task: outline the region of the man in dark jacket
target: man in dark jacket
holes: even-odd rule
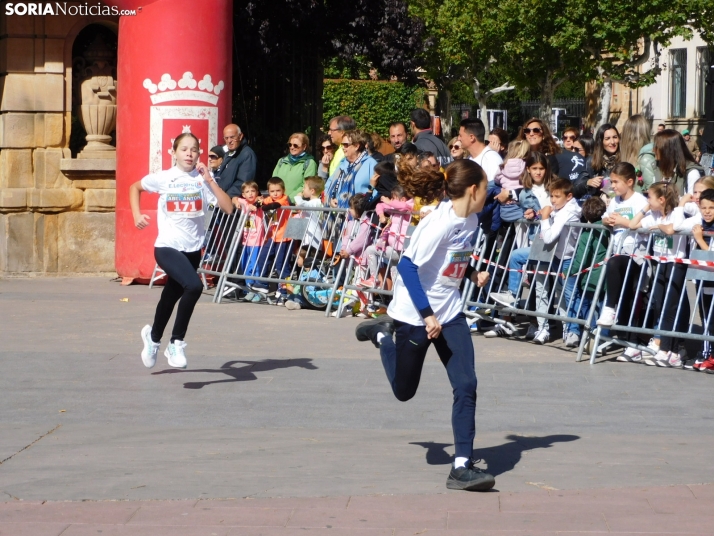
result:
[[[244,182],[255,180],[257,160],[255,153],[248,145],[238,125],[230,124],[223,129],[223,134],[227,149],[223,162],[217,172],[216,182],[231,198],[241,196],[241,187]]]
[[[443,141],[433,134],[431,127],[431,117],[427,110],[422,108],[418,108],[412,111],[410,124],[413,136],[412,140],[419,150],[433,153],[436,157],[440,165],[444,167],[453,160],[450,153],[449,149]]]

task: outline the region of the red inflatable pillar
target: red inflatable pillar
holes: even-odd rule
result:
[[[139,232],[134,226],[128,196],[129,186],[149,173],[169,168],[172,164],[171,150],[173,141],[181,132],[190,131],[200,139],[203,163],[211,147],[222,142],[222,129],[231,119],[232,0],[147,0],[117,0],[108,2],[122,9],[136,9],[136,15],[120,17],[118,45],[116,212],[116,239],[115,260],[117,273],[124,278],[149,280],[154,267],[153,244],[157,235],[156,220],[157,196],[142,194],[142,212],[151,216],[151,226]]]

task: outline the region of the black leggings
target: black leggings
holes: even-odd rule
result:
[[[164,331],[173,311],[176,302],[180,300],[170,341],[184,340],[190,319],[196,303],[200,297],[204,287],[197,272],[201,257],[201,251],[189,252],[184,252],[168,247],[155,247],[155,258],[158,264],[167,275],[168,279],[156,309],[155,317],[151,333],[152,340],[157,343],[161,341]]]
[[[475,415],[477,382],[474,363],[474,349],[470,331],[463,313],[443,325],[440,336],[436,339],[428,339],[425,327],[394,321],[395,331],[395,339],[385,336],[380,345],[381,359],[390,384],[397,399],[404,402],[410,399],[416,394],[424,362],[429,347],[433,343],[444,366],[453,389],[452,424],[455,443],[455,456],[471,458],[475,433]]]
[[[687,332],[690,312],[689,300],[686,294],[686,281],[687,265],[672,263],[661,263],[658,268],[657,264],[652,265],[656,273],[656,280],[652,294],[652,310],[650,316],[656,323],[659,319],[659,329],[663,331],[674,331]],[[661,336],[660,350],[677,352],[679,339]],[[675,318],[678,322],[675,327]]]
[[[619,303],[619,312],[625,311],[628,317],[621,320],[629,322],[629,316],[636,299],[635,292],[640,281],[641,265],[636,264],[629,256],[614,256],[607,262],[606,271],[607,295],[607,306],[617,309]],[[622,292],[622,301],[619,299]]]

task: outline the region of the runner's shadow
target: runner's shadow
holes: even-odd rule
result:
[[[228,375],[229,379],[218,380],[202,382],[188,382],[184,383],[184,388],[189,389],[200,389],[207,385],[245,381],[253,381],[258,379],[254,373],[294,367],[303,368],[309,370],[317,370],[316,366],[312,364],[312,359],[308,358],[286,359],[285,360],[275,359],[268,359],[260,361],[246,361],[236,360],[227,362],[218,369],[190,369],[186,370],[174,369],[168,369],[152,373],[153,375],[170,374],[199,373],[216,373]],[[244,363],[246,366],[238,367],[233,367],[239,363]]]
[[[531,450],[551,447],[556,443],[574,441],[580,439],[580,436],[559,434],[540,437],[535,437],[512,435],[506,437],[509,442],[493,447],[486,447],[474,450],[472,456],[476,459],[482,459],[487,465],[487,470],[494,477],[513,470],[520,461],[524,453]],[[429,442],[413,442],[412,444],[418,445],[427,449],[426,456],[427,463],[431,465],[445,465],[451,463],[453,458],[445,449],[453,444],[448,444]]]

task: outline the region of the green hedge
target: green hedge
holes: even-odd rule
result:
[[[358,128],[371,132],[376,132],[388,140],[388,127],[391,122],[398,121],[403,121],[408,124],[411,111],[415,108],[424,106],[426,95],[426,89],[416,86],[408,86],[399,82],[348,80],[325,80],[323,94],[323,123],[326,128],[331,118],[340,115],[348,115],[354,118]]]

